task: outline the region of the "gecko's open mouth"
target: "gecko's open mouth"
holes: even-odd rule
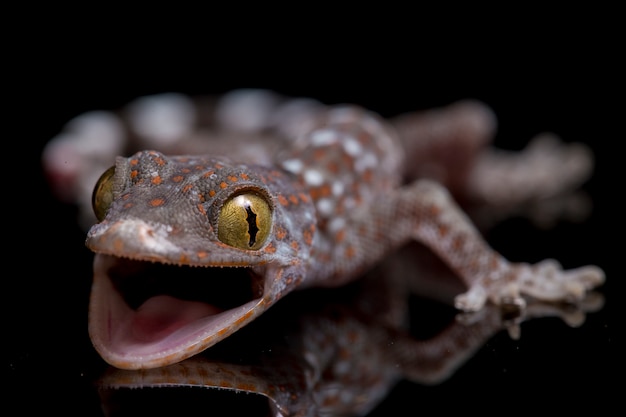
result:
[[[93,344],[105,360],[117,367],[131,369],[161,366],[176,362],[201,351],[226,337],[265,310],[264,290],[265,284],[264,269],[241,267],[199,267],[168,265],[155,262],[132,260],[97,253],[94,265],[94,279],[90,303],[89,331]]]
[[[159,264],[154,262],[132,260],[119,257],[107,272],[115,288],[122,296],[127,304],[134,310],[138,311],[142,309],[143,304],[155,297],[168,296],[183,300],[204,303],[221,312],[244,304],[256,298],[260,298],[263,293],[263,279],[251,269],[242,267],[212,267],[208,273],[206,267],[197,267]]]

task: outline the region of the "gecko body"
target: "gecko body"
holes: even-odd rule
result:
[[[564,271],[556,261],[548,260],[535,265],[509,262],[488,245],[448,189],[468,189],[464,198],[483,197],[482,179],[480,157],[492,124],[490,112],[474,103],[449,109],[432,120],[401,119],[392,122],[354,105],[325,106],[311,100],[290,100],[262,91],[242,90],[229,95],[188,117],[191,107],[160,97],[131,105],[125,117],[139,149],[161,148],[136,152],[127,157],[116,157],[115,164],[96,181],[92,201],[97,220],[87,234],[86,245],[96,253],[89,313],[89,334],[96,349],[107,362],[122,369],[153,368],[175,363],[199,353],[242,328],[294,289],[318,286],[339,286],[353,280],[403,245],[415,239],[430,248],[462,279],[468,290],[454,299],[457,309],[476,312],[487,303],[524,305],[523,294],[546,300],[576,300],[605,279],[601,269],[592,265]],[[539,189],[571,189],[571,177],[586,177],[589,155],[560,146],[543,163],[517,175],[534,181]],[[417,148],[422,156],[433,150],[431,177],[408,178],[415,169],[411,154]],[[537,190],[500,197],[493,189],[494,200],[505,199],[502,208],[536,199]],[[443,144],[457,144],[464,152],[452,159],[435,151]],[[567,175],[552,176],[556,180],[541,184],[542,175],[564,169],[550,166],[555,161],[568,169]],[[109,159],[86,150],[87,156],[106,161],[121,152],[117,138],[108,149]],[[55,174],[54,162],[63,147],[57,142],[48,153],[49,172]],[[109,124],[105,127],[114,139],[119,129]]]

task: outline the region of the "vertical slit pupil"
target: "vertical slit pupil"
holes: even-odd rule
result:
[[[248,230],[250,238],[249,242],[249,246],[252,247],[256,242],[256,237],[259,230],[257,226],[256,217],[257,217],[250,205],[247,205],[245,209],[246,209],[247,215],[246,219],[248,223]]]

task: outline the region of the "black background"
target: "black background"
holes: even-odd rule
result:
[[[617,403],[615,388],[623,384],[621,299],[623,224],[617,210],[623,188],[622,154],[624,82],[618,64],[617,34],[607,12],[589,13],[581,9],[577,15],[543,15],[543,10],[517,20],[508,14],[478,22],[468,19],[462,27],[446,19],[426,30],[419,25],[430,17],[423,14],[400,24],[395,22],[401,12],[361,19],[354,16],[334,20],[325,15],[311,25],[300,26],[298,17],[252,26],[233,15],[209,13],[204,24],[196,23],[189,33],[169,25],[174,18],[149,22],[134,32],[133,21],[121,23],[118,16],[92,26],[92,14],[50,18],[45,25],[26,21],[15,33],[4,66],[11,74],[6,77],[5,116],[9,129],[5,136],[4,216],[5,314],[3,380],[9,383],[9,404],[15,403],[16,416],[33,409],[100,416],[98,398],[90,382],[104,366],[90,345],[85,326],[92,256],[83,245],[84,233],[75,225],[75,208],[56,202],[47,188],[40,167],[40,149],[73,117],[87,110],[117,108],[137,96],[168,91],[196,94],[219,93],[241,87],[271,88],[287,95],[313,97],[327,103],[352,102],[387,115],[446,104],[470,96],[484,101],[494,109],[500,123],[495,145],[519,150],[535,133],[554,131],[566,141],[583,141],[596,152],[596,175],[584,186],[595,202],[591,218],[583,224],[562,223],[550,231],[540,231],[524,220],[508,220],[487,236],[492,245],[511,260],[535,262],[547,257],[558,258],[566,268],[595,263],[605,269],[608,281],[600,290],[607,300],[602,311],[590,315],[582,327],[573,329],[554,319],[525,323],[520,341],[512,341],[504,334],[498,335],[451,379],[438,387],[425,387],[402,381],[372,415],[414,415],[421,410],[450,411],[472,410],[497,415],[511,410],[572,412],[584,407],[603,414]]]

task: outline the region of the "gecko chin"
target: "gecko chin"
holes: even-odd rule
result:
[[[258,268],[232,267],[199,267],[168,265],[154,262],[133,260],[107,255],[97,254],[94,261],[94,280],[90,299],[89,316],[89,333],[95,348],[108,363],[122,369],[154,368],[178,362],[200,352],[223,339],[255,318],[271,304],[264,295],[266,270]]]

